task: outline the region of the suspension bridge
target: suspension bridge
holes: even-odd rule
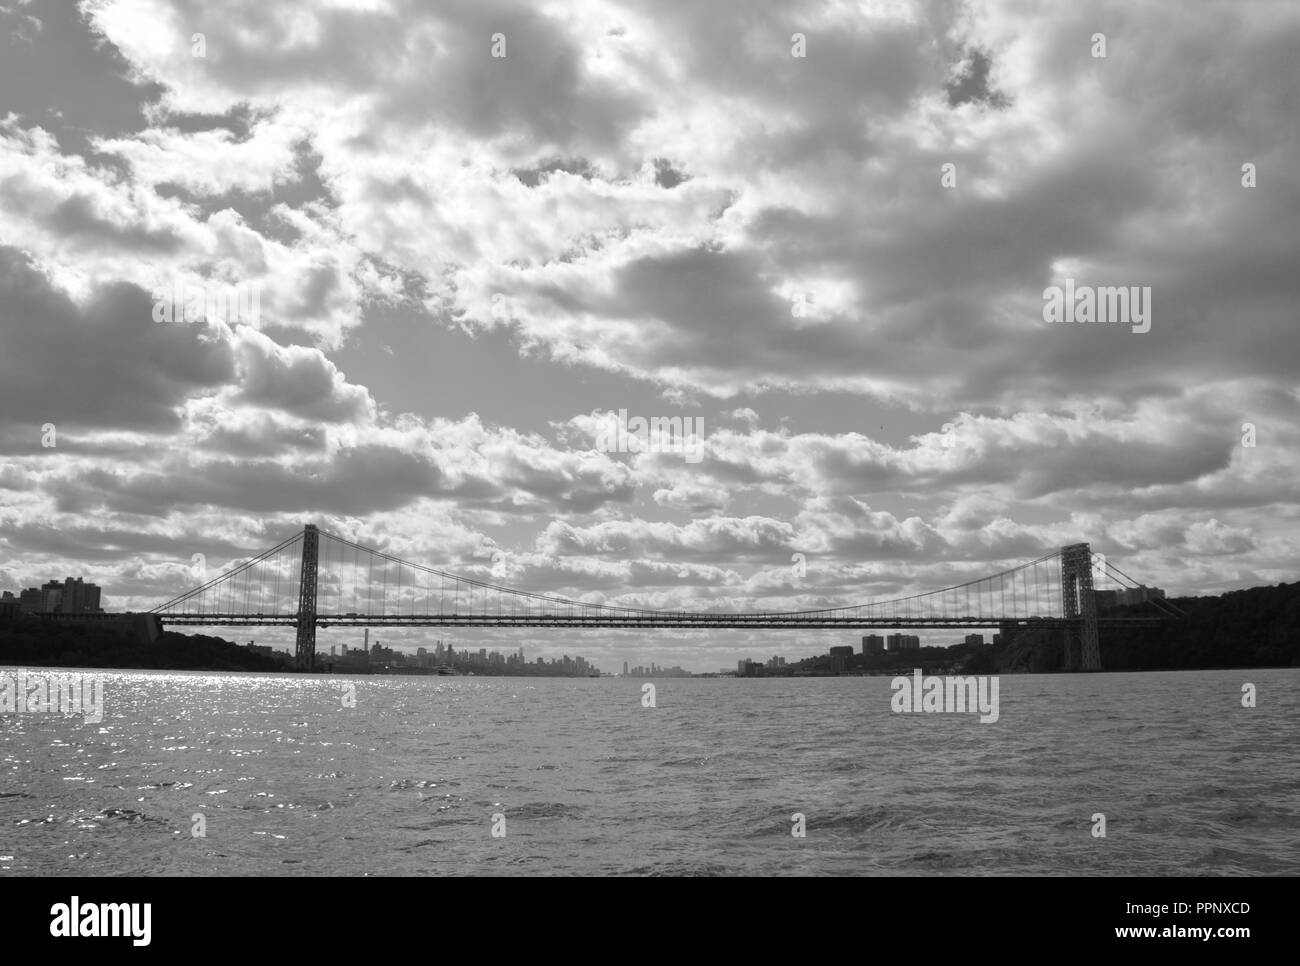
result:
[[[382,626],[715,629],[848,629],[965,628],[1008,624],[1063,630],[1068,667],[1075,670],[1101,669],[1098,629],[1107,626],[1154,626],[1184,616],[1172,603],[1153,598],[1146,613],[1098,617],[1094,592],[1094,573],[1105,576],[1123,590],[1142,586],[1082,543],[1067,546],[1005,571],[939,590],[868,603],[798,611],[676,611],[588,602],[510,588],[404,560],[309,525],[292,537],[149,611],[164,625],[295,626],[297,666],[304,671],[314,668],[317,627]]]

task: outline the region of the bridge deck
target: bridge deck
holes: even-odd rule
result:
[[[988,627],[1010,624],[1020,627],[1062,628],[1079,626],[1083,619],[1054,617],[1009,619],[993,617],[877,618],[829,618],[789,615],[741,615],[685,613],[647,618],[600,616],[454,614],[412,615],[316,615],[316,627],[415,626],[442,627],[516,627],[708,629],[783,628],[825,629],[951,628]],[[183,614],[162,614],[163,624],[193,625],[293,626],[298,621],[296,615]],[[1132,617],[1128,618],[1098,618],[1098,626],[1155,627],[1168,622],[1159,618]]]

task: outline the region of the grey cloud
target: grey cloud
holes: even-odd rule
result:
[[[587,158],[552,158],[529,167],[513,168],[512,172],[522,183],[529,187],[536,187],[543,182],[549,174],[559,171],[577,175],[589,180],[597,173]]]
[[[170,230],[152,230],[140,225],[120,225],[97,212],[91,199],[83,195],[73,195],[60,202],[44,220],[48,227],[59,234],[82,240],[93,245],[103,244],[146,252],[169,253],[179,251],[181,240]],[[7,200],[18,196],[11,183],[1,187]]]
[[[227,507],[250,513],[298,513],[309,507],[323,513],[362,514],[398,508],[436,491],[441,475],[438,467],[425,457],[381,446],[364,445],[342,452],[330,460],[287,466],[278,460],[209,462],[178,466],[165,473],[148,471],[136,473],[96,471],[50,483],[48,490],[55,498],[61,513],[81,513],[98,510],[164,517],[182,507]]]
[[[142,130],[146,124],[144,103],[156,100],[164,90],[160,84],[136,81],[127,62],[112,43],[105,43],[85,19],[81,5],[52,0],[0,8],[0,43],[5,53],[0,58],[0,118],[11,111],[53,133],[66,151],[94,156],[89,143],[94,136],[112,136]],[[41,24],[28,43],[12,41],[12,34],[30,16]]]
[[[206,451],[251,459],[281,456],[292,453],[313,454],[323,453],[327,445],[327,434],[323,426],[299,426],[281,425],[266,415],[250,426],[221,426],[204,436],[199,445]]]
[[[244,337],[239,346],[238,353],[241,388],[235,400],[248,404],[272,407],[309,419],[330,422],[361,421],[370,414],[374,405],[368,391],[363,387],[348,384],[336,367],[318,350],[301,347],[282,347],[265,338]]]
[[[325,83],[356,93],[374,94],[373,123],[380,128],[387,124],[447,123],[476,136],[491,137],[522,127],[536,144],[612,147],[642,113],[637,101],[584,75],[580,62],[581,47],[556,22],[529,7],[496,1],[462,0],[432,8],[412,2],[400,2],[390,11],[319,9],[312,11],[319,28],[316,42],[288,44],[285,23],[275,12],[258,3],[245,3],[218,23],[206,16],[208,8],[195,0],[179,2],[183,22],[205,24],[209,36],[206,69],[240,97],[269,97],[288,84]],[[491,58],[492,34],[506,34],[507,57]],[[435,28],[436,40],[429,41],[423,28]],[[237,22],[240,31],[226,29]]]
[[[969,51],[962,63],[956,77],[945,87],[949,104],[955,107],[967,103],[981,103],[997,109],[1003,109],[1010,105],[1010,98],[1002,92],[994,90],[989,86],[989,77],[992,64],[991,57],[985,52],[977,49]]]
[[[234,360],[228,344],[204,338],[204,330],[195,326],[154,324],[150,296],[133,285],[121,284],[97,290],[83,309],[55,289],[26,255],[12,248],[0,248],[0,322],[7,351],[0,352],[0,422],[23,426],[51,422],[75,435],[82,426],[158,432],[174,431],[181,425],[176,407],[192,393],[214,389],[234,379]]]

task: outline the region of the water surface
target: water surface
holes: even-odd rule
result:
[[[0,714],[0,875],[861,874],[1235,875],[1300,873],[1299,670],[1227,671],[1001,676],[999,721],[981,725],[975,715],[893,714],[887,677],[798,679],[663,679],[655,681],[657,708],[643,708],[640,679],[598,679],[284,676],[106,670],[104,721],[54,714]],[[1258,687],[1258,707],[1241,708],[1241,685],[1249,680]],[[805,815],[806,838],[790,835],[795,812]],[[1106,815],[1106,838],[1092,836],[1094,813]],[[490,834],[497,813],[505,815],[505,838]],[[348,687],[355,687],[355,709],[343,706]],[[206,837],[192,835],[199,814]]]

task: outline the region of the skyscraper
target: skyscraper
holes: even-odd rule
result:
[[[44,613],[53,613],[59,611],[63,596],[63,585],[57,581],[49,581],[41,587],[41,603],[40,610]]]
[[[100,588],[93,583],[86,583],[79,577],[74,579],[69,577],[64,580],[59,609],[63,613],[97,613],[100,609]]]
[[[20,612],[25,613],[36,613],[41,610],[42,600],[42,592],[37,588],[29,588],[21,591],[19,596],[20,600]]]

